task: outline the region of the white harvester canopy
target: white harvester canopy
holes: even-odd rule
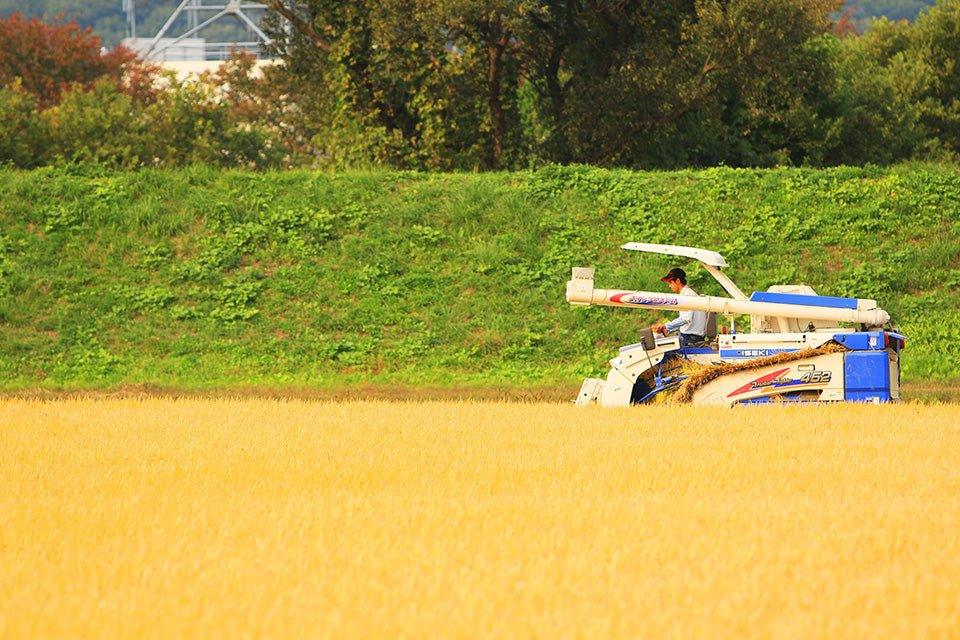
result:
[[[705,264],[721,268],[729,266],[723,257],[717,252],[704,249],[683,246],[633,242],[629,242],[621,245],[621,248],[632,251],[655,253],[666,255],[680,256],[695,259]]]
[[[699,261],[703,266],[717,281],[726,292],[734,299],[745,300],[748,298],[727,275],[723,273],[722,269],[727,267],[728,263],[720,253],[706,249],[684,246],[633,242],[629,242],[620,246],[626,250],[690,258]]]

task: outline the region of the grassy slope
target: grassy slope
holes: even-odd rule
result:
[[[3,388],[46,387],[84,388],[139,383],[205,388],[244,385],[326,386],[362,382],[393,384],[553,384],[600,372],[617,345],[634,341],[637,328],[655,316],[621,310],[569,308],[562,296],[571,265],[596,265],[598,286],[654,289],[671,260],[623,253],[616,247],[626,239],[716,247],[729,259],[732,277],[748,290],[777,283],[808,282],[823,294],[876,297],[911,338],[904,362],[905,377],[916,381],[960,376],[960,174],[955,167],[907,166],[889,169],[712,170],[652,173],[560,167],[515,174],[310,173],[257,174],[206,169],[91,175],[61,170],[0,173],[0,368]],[[692,267],[693,285],[703,293],[720,293],[707,274]]]

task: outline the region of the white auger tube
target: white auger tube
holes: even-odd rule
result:
[[[753,301],[711,296],[686,296],[664,293],[609,289],[593,289],[593,268],[574,268],[572,279],[567,283],[566,298],[571,304],[584,306],[593,305],[664,310],[691,310],[728,315],[768,316],[811,320],[858,323],[873,327],[882,327],[890,321],[890,315],[871,300],[858,300],[857,309],[820,306]]]

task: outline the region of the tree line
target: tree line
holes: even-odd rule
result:
[[[126,27],[118,0],[32,0],[26,3],[22,0],[0,0],[0,18],[19,12],[30,17],[37,17],[48,20],[61,16],[77,21],[82,27],[91,27],[107,46],[115,46],[126,36]],[[847,14],[849,22],[860,31],[865,31],[872,19],[878,17],[885,17],[891,20],[913,20],[924,9],[933,4],[935,0],[846,0],[840,10],[839,14]],[[178,4],[180,0],[136,0],[138,31],[141,36],[152,37]],[[219,23],[204,33],[205,37],[221,40],[239,36],[247,31],[238,24]]]
[[[862,36],[844,26],[836,0],[356,0],[270,0],[267,25],[282,63],[253,78],[250,59],[238,56],[219,73],[197,82],[145,81],[157,71],[129,59],[122,80],[109,75],[53,83],[63,90],[53,102],[39,94],[10,61],[17,54],[0,39],[0,124],[48,141],[45,153],[5,149],[5,134],[0,130],[0,160],[27,167],[48,162],[89,160],[131,166],[202,161],[227,165],[348,167],[385,166],[414,169],[475,170],[520,168],[549,163],[577,163],[644,168],[727,165],[736,166],[883,164],[909,159],[957,160],[960,143],[960,0],[941,0],[913,23],[876,20]]]

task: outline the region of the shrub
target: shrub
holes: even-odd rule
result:
[[[178,82],[171,78],[167,86],[158,91],[152,104],[145,104],[125,93],[107,79],[101,79],[90,90],[77,83],[64,93],[60,104],[43,112],[40,117],[32,116],[38,124],[37,134],[23,132],[22,121],[29,120],[29,97],[9,90],[3,94],[12,105],[9,109],[18,119],[9,129],[21,132],[9,138],[16,142],[17,156],[29,159],[14,161],[19,167],[38,163],[36,151],[32,156],[21,148],[36,148],[39,139],[49,140],[49,157],[57,162],[102,164],[110,167],[131,168],[145,166],[177,166],[195,163],[261,168],[279,165],[284,152],[265,127],[236,121],[211,86],[198,82]],[[4,153],[4,145],[0,141],[0,153]],[[5,102],[0,97],[0,110]]]
[[[47,129],[45,123],[37,114],[35,97],[23,90],[21,82],[17,80],[11,86],[0,88],[0,164],[11,164],[16,167],[29,168],[42,164],[47,146]]]
[[[86,90],[82,85],[76,84],[64,94],[60,105],[45,111],[43,117],[50,129],[52,155],[61,161],[98,163],[122,167],[134,167],[144,164],[145,157],[149,159],[150,141],[143,122],[132,99],[121,92],[109,81],[101,80],[90,90]]]

